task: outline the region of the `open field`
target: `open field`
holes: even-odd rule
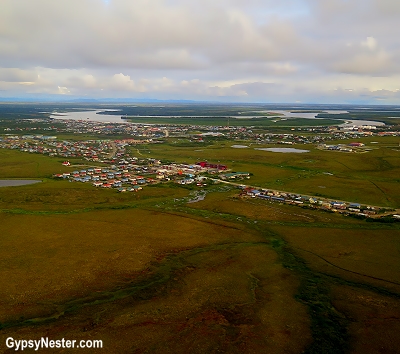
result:
[[[126,277],[134,279],[136,274],[146,269],[155,258],[186,249],[217,243],[260,241],[257,237],[233,225],[203,223],[173,215],[141,210],[123,210],[119,211],[103,211],[64,215],[19,215],[1,214],[2,235],[1,242],[3,279],[8,279],[7,284],[3,284],[1,298],[9,304],[3,303],[0,323],[8,318],[7,314],[17,303],[23,310],[35,308],[37,301],[53,299],[55,302],[78,296],[87,296],[86,288],[100,290],[110,286],[109,281],[115,286]],[[106,274],[116,276],[110,278]],[[165,227],[168,223],[172,227]],[[79,284],[88,284],[83,287]]]
[[[275,226],[271,229],[278,233],[289,245],[297,253],[312,267],[318,271],[337,275],[341,277],[387,287],[396,291],[400,291],[400,229],[381,229],[369,230],[366,224],[364,229],[345,229],[305,227]]]
[[[103,338],[106,347],[118,341],[118,346],[109,351],[117,353],[128,345],[139,352],[150,348],[157,352],[209,352],[210,348],[232,352],[258,352],[266,348],[275,353],[299,353],[311,340],[306,307],[294,299],[298,280],[277,261],[277,256],[258,233],[232,223],[202,221],[177,215],[141,210],[124,210],[56,216],[1,215],[2,235],[1,241],[2,279],[9,279],[1,288],[1,307],[2,339],[12,334],[15,338],[27,336],[36,337],[45,331],[50,337],[69,336],[80,338],[88,336]]]
[[[349,327],[349,334],[352,342],[351,349],[353,353],[360,353],[373,354],[382,352],[393,354],[397,353],[400,346],[400,339],[398,334],[400,330],[400,305],[399,300],[392,297],[377,294],[366,290],[362,290],[349,286],[336,286],[332,288],[333,303],[336,308],[347,317],[351,319]]]
[[[118,193],[114,190],[107,190],[95,188],[91,185],[79,183],[72,183],[62,180],[43,180],[45,181],[34,186],[30,185],[18,187],[4,187],[0,188],[0,209],[15,213],[32,212],[73,212],[82,210],[103,209],[132,208],[140,204],[153,203],[172,198],[181,198],[187,195],[188,191],[181,189],[153,186],[148,188],[144,188],[140,193]]]
[[[59,158],[52,158],[37,154],[24,153],[14,150],[0,149],[0,178],[4,179],[9,178],[32,178],[30,179],[50,177],[55,173],[70,172],[70,168],[65,167],[60,164],[64,161]]]

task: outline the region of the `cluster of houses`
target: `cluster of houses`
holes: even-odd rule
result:
[[[28,121],[31,127],[22,129],[18,127],[4,129],[8,132],[14,131],[19,133],[23,131],[33,131],[40,128],[34,126],[35,122],[41,123],[40,130],[50,130],[60,133],[85,134],[108,136],[115,135],[134,137],[131,144],[149,144],[159,142],[168,137],[183,137],[188,138],[192,141],[202,143],[209,137],[217,136],[232,140],[246,140],[269,144],[322,144],[328,141],[335,140],[355,139],[359,137],[378,135],[400,135],[400,132],[390,126],[365,126],[349,127],[331,126],[305,127],[291,128],[296,131],[300,133],[275,134],[253,126],[213,126],[173,124],[173,118],[170,124],[146,124],[127,122],[102,122],[86,120],[60,119],[37,119],[33,120],[23,119],[16,121],[26,125]],[[350,147],[343,146],[336,149],[342,151],[347,151]],[[306,131],[307,135],[302,135],[300,131]],[[21,147],[26,150],[32,147]]]
[[[84,133],[88,134],[109,135],[122,135],[135,136],[143,140],[162,137],[165,137],[165,129],[159,126],[144,124],[138,124],[127,122],[104,122],[84,120],[62,119],[57,119],[57,123],[63,123],[64,127],[57,130],[60,132],[64,132],[69,133],[80,134]]]
[[[242,186],[241,196],[248,196],[253,198],[257,198],[270,201],[300,206],[307,206],[311,208],[326,210],[347,214],[354,214],[367,217],[375,214],[380,210],[375,207],[364,205],[357,203],[351,203],[314,197],[279,191],[266,189],[257,189],[250,187]]]
[[[102,161],[109,156],[112,149],[112,142],[107,140],[68,141],[64,140],[62,141],[56,140],[58,137],[48,136],[33,136],[29,135],[15,136],[11,135],[9,136],[5,136],[0,143],[1,148],[16,149],[23,152],[38,153],[54,157],[73,158],[81,158],[90,161]]]
[[[96,167],[72,171],[54,175],[55,178],[59,178],[66,179],[72,182],[92,183],[93,187],[98,187],[110,189],[115,187],[119,192],[132,191],[137,191],[141,190],[143,185],[155,183],[156,181],[152,178],[138,175],[130,171],[125,166],[121,169],[114,166],[114,169]],[[67,161],[62,164],[67,165]]]
[[[321,150],[327,150],[345,152],[365,152],[369,150],[364,148],[364,144],[360,142],[352,142],[354,143],[344,144],[331,145],[325,144],[320,144],[316,147]]]
[[[125,156],[122,153],[116,164],[111,165],[110,168],[92,167],[85,169],[56,174],[52,177],[66,179],[72,182],[91,183],[94,187],[109,188],[115,188],[120,192],[141,190],[143,186],[162,182],[173,181],[179,184],[184,185],[195,184],[200,187],[206,186],[207,177],[203,174],[211,174],[220,173],[227,170],[227,166],[218,164],[212,164],[205,162],[201,162],[194,164],[177,163],[163,164],[158,160],[152,159],[145,159],[139,160],[138,158]],[[72,166],[68,160],[61,163],[65,166]]]
[[[250,177],[250,173],[248,172],[231,172],[229,173],[221,174],[220,177],[223,180],[232,180],[245,179],[243,178],[249,179]]]

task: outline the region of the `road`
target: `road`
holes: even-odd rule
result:
[[[116,155],[117,149],[117,147],[114,141],[111,141],[112,152],[111,150],[111,152],[107,157],[111,159],[112,158]]]
[[[247,188],[260,189],[267,189],[272,192],[282,194],[282,193],[291,194],[300,194],[300,193],[281,191],[276,190],[268,188],[262,188],[258,186],[254,186],[248,185],[242,183],[238,183],[217,179],[211,178],[209,178],[215,182],[218,182],[227,184],[232,185],[237,187],[242,186],[246,186]],[[303,194],[300,195],[310,198],[314,198],[320,200],[324,202],[330,202],[334,201],[336,202],[350,204],[354,202],[352,202],[334,199],[323,198],[319,196],[315,196]],[[370,215],[370,216],[375,218],[390,215],[396,214],[400,214],[400,209],[395,209],[395,211],[391,211],[375,215]],[[386,209],[386,207],[376,206],[371,205],[363,203],[365,205],[367,205],[374,208],[378,210],[381,209]]]

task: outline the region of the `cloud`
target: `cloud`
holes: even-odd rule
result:
[[[344,58],[333,65],[334,69],[340,72],[347,73],[353,73],[365,75],[387,75],[396,72],[397,70],[391,59],[391,57],[387,51],[379,46],[377,40],[373,37],[367,37],[366,39],[360,42],[360,44],[355,46],[349,43],[342,53]]]
[[[361,42],[361,46],[365,47],[372,51],[374,51],[377,47],[377,42],[375,38],[373,37],[367,37],[367,39],[366,40]]]
[[[130,76],[121,73],[113,75],[113,76],[110,82],[109,87],[115,90],[128,91],[133,91],[135,87],[134,81],[132,80],[131,80]]]
[[[34,81],[37,77],[37,73],[33,71],[28,70],[24,70],[17,68],[0,68],[0,81],[13,82],[30,82]]]
[[[351,78],[351,87],[360,95],[359,85],[361,81],[367,90],[395,90],[400,67],[400,40],[395,29],[400,18],[400,4],[390,0],[283,0],[278,2],[270,0],[143,0],[60,0],[56,2],[49,0],[2,0],[0,16],[0,89],[23,93],[34,92],[85,95],[133,96],[146,94],[150,97],[169,97],[178,99],[182,96],[203,100],[212,97],[234,97],[250,100],[268,99],[295,100],[299,97],[320,97],[322,82],[328,86],[334,100],[344,98],[332,91],[334,87],[347,87]],[[268,91],[273,87],[276,93]]]
[[[70,92],[70,90],[66,87],[62,87],[58,86],[58,93],[63,95],[71,93]]]

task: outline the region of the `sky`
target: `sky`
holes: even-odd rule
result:
[[[0,0],[0,98],[14,97],[109,98],[215,101],[224,102],[400,104],[400,38],[398,31],[400,20],[400,0],[139,0]]]

